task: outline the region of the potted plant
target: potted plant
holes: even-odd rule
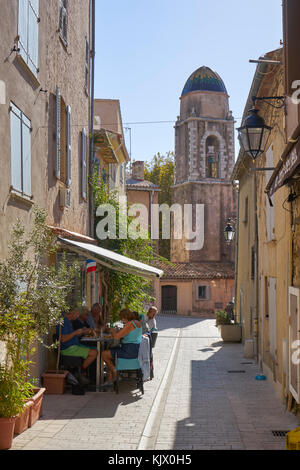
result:
[[[26,361],[21,361],[17,368],[7,365],[9,364],[0,365],[0,446],[0,450],[8,449],[11,447],[15,429],[16,418],[24,413],[25,404],[32,392],[32,385],[28,382],[24,381],[24,374],[22,373],[26,367]]]
[[[218,326],[222,338],[224,342],[241,342],[241,328],[240,324],[236,323],[230,319],[228,312],[219,309],[216,313],[216,326]]]
[[[74,286],[74,279],[78,272],[78,265],[68,266],[63,259],[58,267],[51,263],[57,250],[56,239],[46,225],[46,211],[34,208],[34,222],[32,230],[28,234],[18,220],[13,228],[10,239],[9,254],[6,260],[0,264],[0,340],[5,346],[5,367],[9,374],[4,377],[2,390],[0,390],[0,403],[5,403],[6,382],[12,375],[16,390],[26,390],[30,393],[23,397],[22,406],[18,408],[20,414],[24,411],[26,400],[34,401],[30,407],[29,426],[33,424],[41,413],[43,395],[45,391],[44,387],[32,387],[31,369],[32,363],[30,359],[35,351],[37,342],[45,344],[45,339],[53,327],[62,321],[61,313],[69,307],[68,295]],[[19,397],[13,393],[12,400]]]
[[[60,350],[61,326],[60,324],[59,331],[59,336],[57,349],[56,370],[51,370],[45,371],[42,375],[43,380],[43,384],[46,390],[46,394],[62,394],[65,392],[66,384],[66,378],[69,372],[64,370],[59,370]]]

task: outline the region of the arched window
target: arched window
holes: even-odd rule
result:
[[[206,177],[209,178],[219,178],[219,142],[216,136],[209,136],[206,141]]]

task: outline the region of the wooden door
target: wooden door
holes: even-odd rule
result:
[[[174,286],[169,285],[171,286],[162,286],[162,304],[161,313],[176,313],[177,311],[177,288],[178,287]]]

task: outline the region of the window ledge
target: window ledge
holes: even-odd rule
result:
[[[25,195],[25,194],[18,191],[11,187],[10,190],[10,198],[11,198],[17,201],[24,203],[25,205],[32,206],[34,205],[33,196],[31,196]]]
[[[24,72],[30,81],[34,88],[38,88],[40,85],[40,83],[38,79],[26,63],[21,55],[21,54],[16,53],[16,57],[18,64],[23,72]]]

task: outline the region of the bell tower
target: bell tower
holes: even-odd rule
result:
[[[235,215],[235,198],[234,191],[230,182],[230,177],[234,164],[234,119],[229,108],[229,97],[224,83],[218,74],[207,67],[203,66],[196,70],[188,79],[183,89],[180,99],[180,112],[175,125],[175,180],[172,194],[173,204],[193,204],[193,230],[196,226],[195,204],[200,204],[204,206],[204,243],[202,249],[186,250],[187,239],[186,235],[180,240],[174,238],[172,233],[171,246],[171,262],[232,262],[234,257],[233,248],[226,245],[223,232],[227,219]]]

